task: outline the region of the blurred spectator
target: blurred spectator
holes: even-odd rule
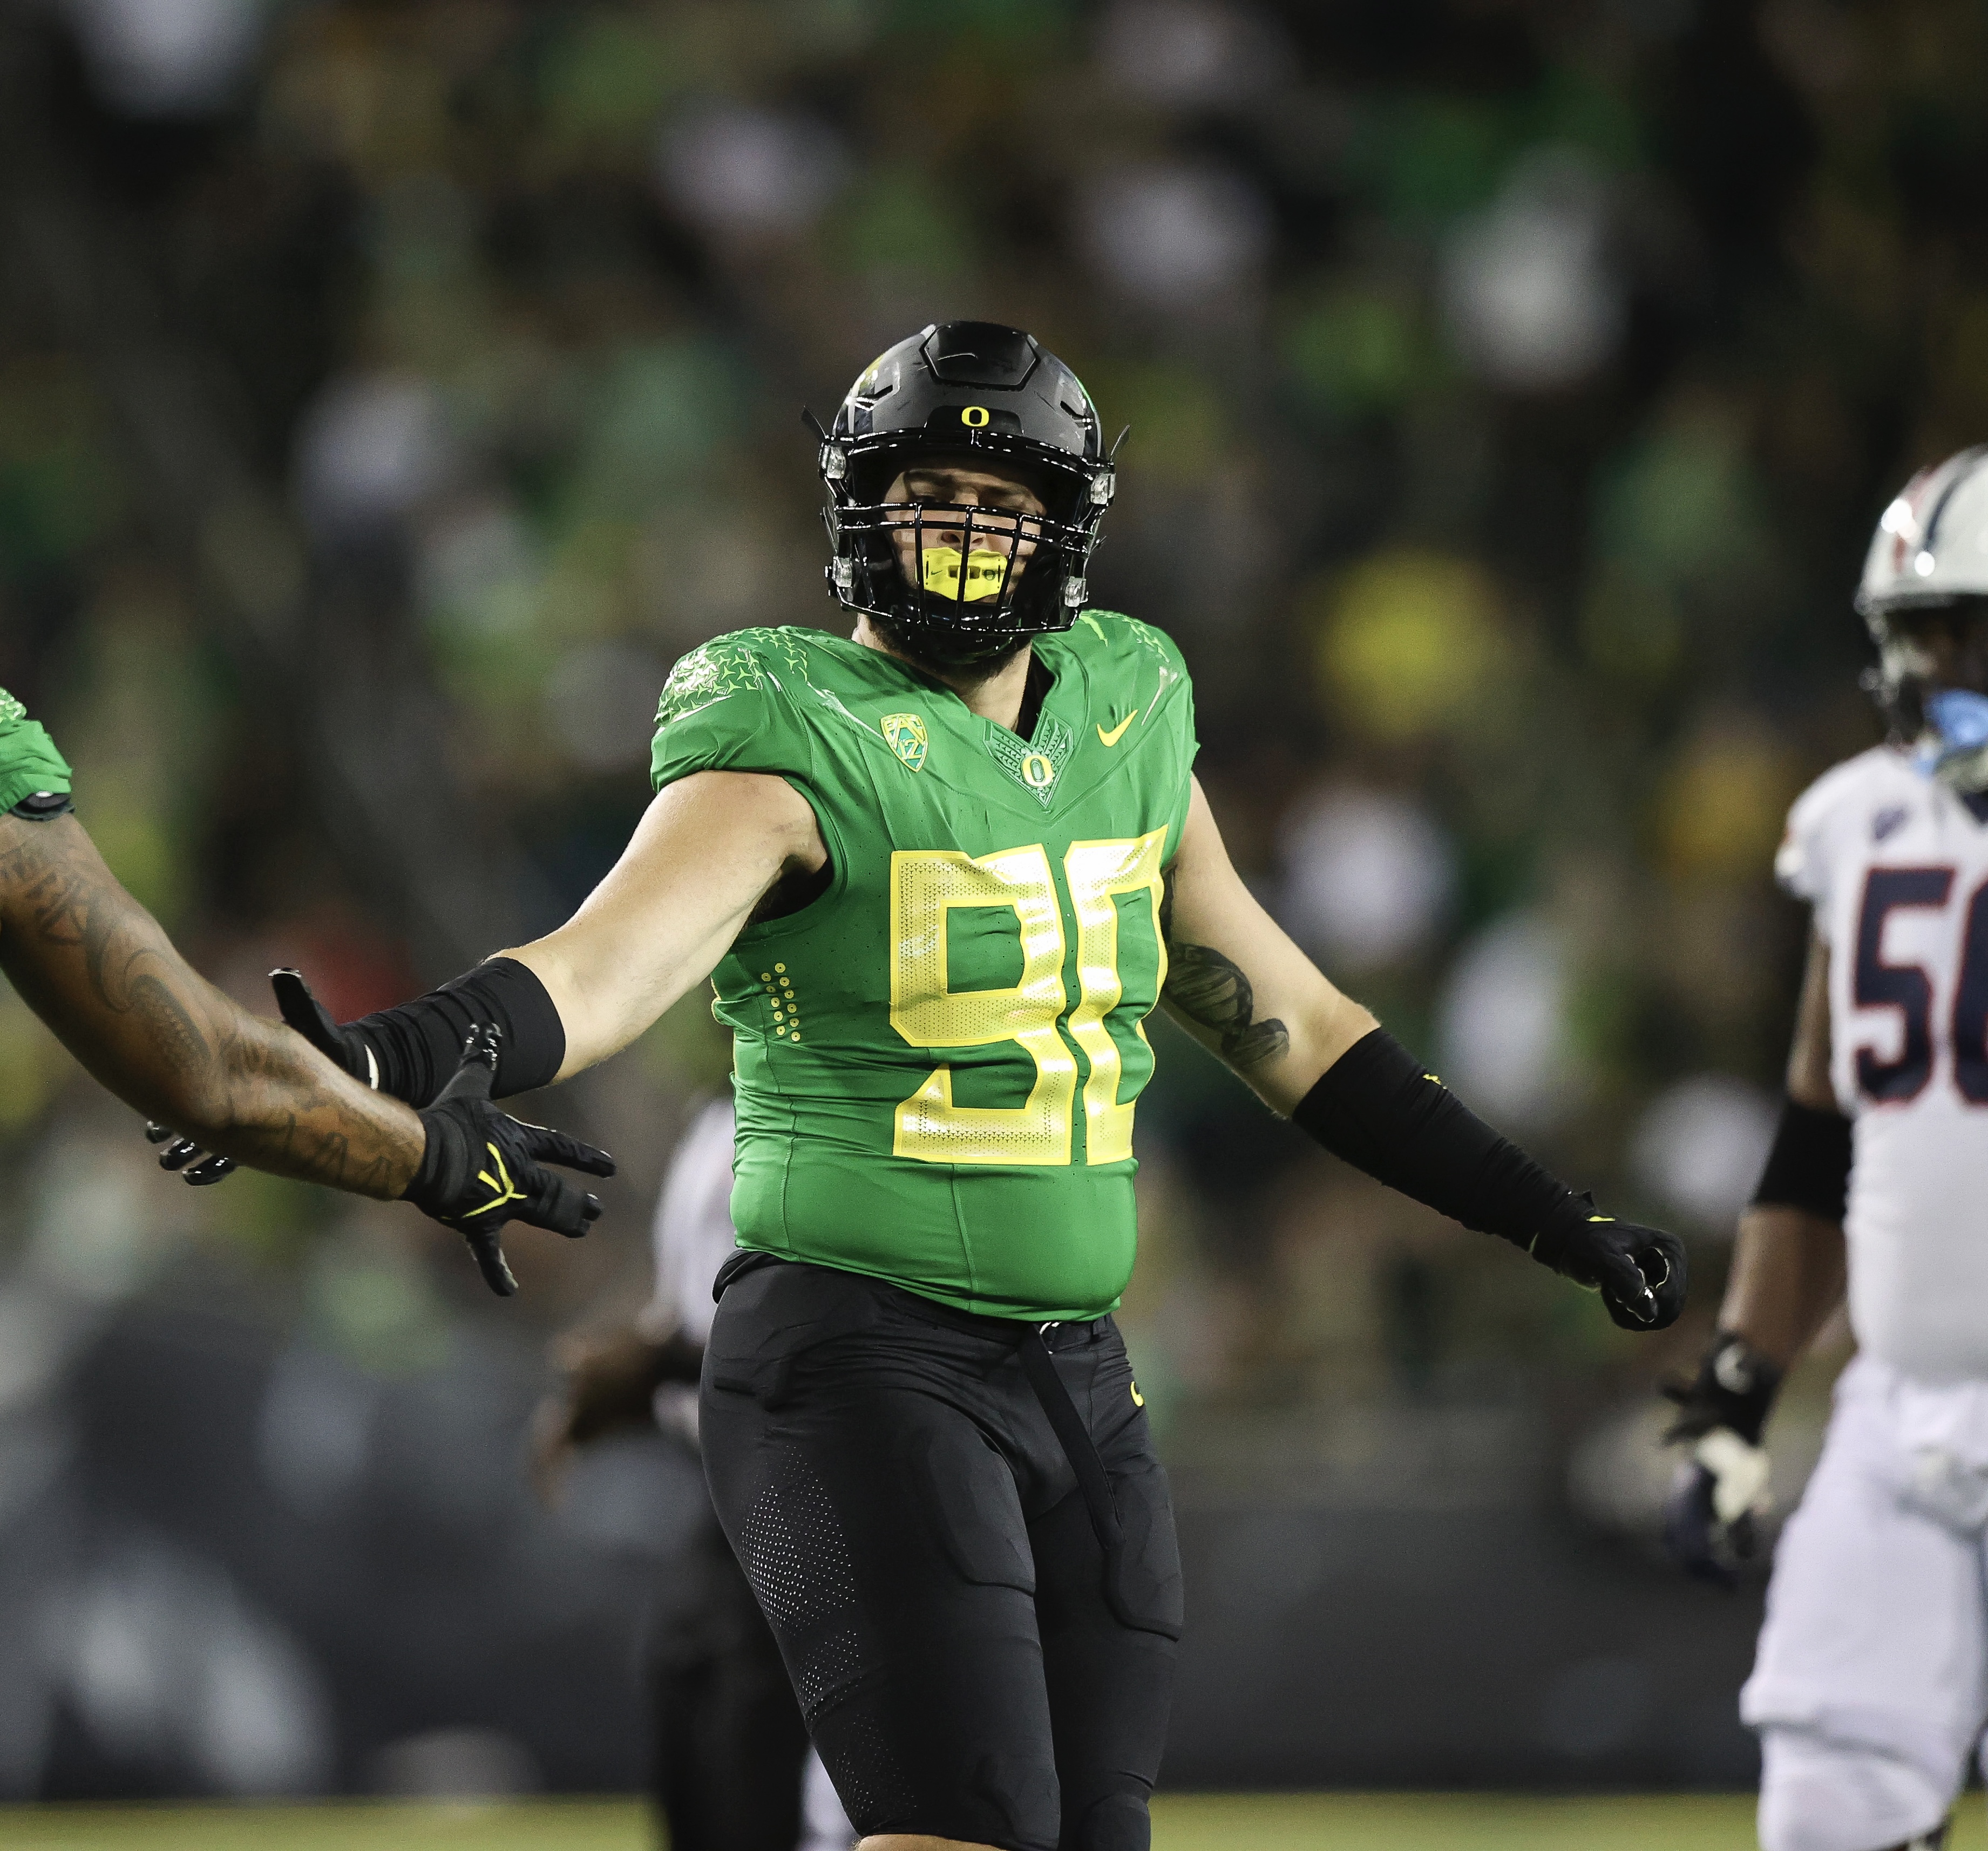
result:
[[[1706,1073],[1677,1082],[1653,1099],[1635,1129],[1632,1151],[1638,1179],[1649,1191],[1713,1238],[1729,1238],[1740,1211],[1751,1198],[1771,1142],[1777,1106],[1767,1089],[1729,1076]]]
[[[1314,949],[1330,968],[1357,972],[1401,961],[1423,950],[1442,924],[1455,883],[1449,846],[1424,809],[1404,795],[1342,787],[1323,792],[1309,802],[1286,812],[1280,829],[1280,847],[1286,873],[1284,921],[1301,942]]]
[[[1611,360],[1626,330],[1626,293],[1608,258],[1606,187],[1579,151],[1543,147],[1517,164],[1497,198],[1483,214],[1456,228],[1446,252],[1446,293],[1455,336],[1463,356],[1493,385],[1521,392],[1551,390],[1580,383]]]
[[[261,41],[268,9],[261,0],[66,0],[96,85],[111,105],[135,117],[202,116],[233,102]]]

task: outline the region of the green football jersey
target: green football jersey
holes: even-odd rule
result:
[[[664,690],[652,764],[656,787],[705,768],[782,775],[810,802],[833,867],[830,887],[797,913],[746,929],[713,975],[718,1017],[734,1030],[738,1125],[733,1214],[741,1245],[880,1278],[967,1311],[1041,1320],[1098,1316],[1117,1304],[1134,1259],[1132,1118],[1154,1059],[1142,1026],[1165,979],[1161,884],[1187,817],[1195,742],[1191,687],[1179,652],[1164,634],[1122,615],[1085,611],[1071,631],[1035,640],[1052,682],[1027,740],[975,714],[945,686],[877,650],[810,629],[751,630],[718,639],[680,660]]]
[[[28,718],[23,704],[5,691],[0,689],[0,812],[11,809],[29,796],[41,792],[68,793],[71,789],[71,770],[41,725]]]

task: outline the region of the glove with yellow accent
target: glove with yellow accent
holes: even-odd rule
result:
[[[496,1026],[478,1025],[466,1036],[461,1064],[434,1103],[418,1114],[428,1135],[421,1164],[403,1198],[465,1236],[487,1285],[500,1296],[514,1295],[518,1287],[501,1250],[499,1235],[503,1224],[515,1218],[573,1238],[583,1235],[602,1211],[598,1199],[540,1166],[550,1162],[602,1177],[614,1174],[615,1165],[609,1153],[555,1130],[520,1121],[498,1110],[490,1099],[502,1036]]]
[[[1534,1239],[1530,1248],[1533,1258],[1581,1286],[1600,1292],[1611,1320],[1620,1328],[1641,1333],[1665,1328],[1675,1322],[1683,1308],[1687,1277],[1686,1253],[1681,1239],[1668,1231],[1596,1214],[1590,1197],[1570,1193],[1560,1211]]]

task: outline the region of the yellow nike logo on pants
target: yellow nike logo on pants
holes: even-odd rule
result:
[[[1135,710],[1108,732],[1101,724],[1097,725],[1097,730],[1100,742],[1107,748],[1114,746],[1137,717],[1138,710]]]

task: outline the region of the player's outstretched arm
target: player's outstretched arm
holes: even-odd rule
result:
[[[1851,1157],[1850,1122],[1838,1112],[1830,1080],[1829,947],[1812,937],[1787,1074],[1787,1094],[1773,1143],[1753,1201],[1743,1213],[1719,1322],[1694,1379],[1665,1390],[1679,1411],[1665,1438],[1690,1445],[1666,1506],[1665,1539],[1674,1557],[1692,1573],[1729,1582],[1734,1563],[1755,1552],[1756,1520],[1769,1509],[1764,1427],[1783,1377],[1844,1301],[1848,1262],[1843,1228]]]
[[[465,1036],[448,1084],[421,1113],[358,1084],[287,1028],[253,1016],[191,971],[150,916],[119,885],[73,816],[36,820],[0,815],[0,968],[84,1066],[112,1092],[224,1159],[380,1198],[405,1200],[465,1235],[488,1284],[501,1294],[516,1290],[499,1245],[499,1230],[513,1218],[577,1237],[601,1211],[599,1202],[545,1167],[553,1163],[604,1177],[614,1172],[609,1155],[554,1131],[511,1119],[490,1103],[502,1032],[481,1023]]]
[[[686,991],[708,978],[769,892],[787,875],[814,873],[827,856],[812,806],[783,778],[759,773],[702,771],[665,786],[653,800],[618,862],[567,924],[543,938],[505,954],[535,974],[560,1015],[566,1048],[555,1077],[562,1080],[627,1046]]]
[[[1685,1281],[1685,1249],[1673,1235],[1608,1218],[1475,1116],[1384,1030],[1368,1012],[1341,994],[1276,926],[1236,874],[1198,781],[1179,849],[1168,875],[1162,926],[1169,961],[1163,998],[1172,1013],[1277,1110],[1337,1154],[1394,1187],[1473,1228],[1510,1240],[1554,1270],[1601,1292],[1612,1319],[1624,1328],[1652,1330],[1672,1323],[1682,1308]]]
[[[0,814],[0,970],[89,1072],[119,1098],[229,1157],[278,1174],[387,1199],[404,1194],[422,1161],[425,1134],[416,1114],[357,1085],[279,1024],[251,1015],[188,967],[152,917],[118,883],[73,815],[39,822]]]
[[[624,1048],[688,990],[706,979],[769,893],[786,880],[819,876],[828,858],[811,806],[782,777],[706,770],[668,784],[654,798],[617,865],[568,923],[543,938],[498,954],[428,995],[348,1023],[336,1023],[293,970],[272,974],[283,1018],[355,1078],[419,1107],[434,1097],[454,1066],[469,1025],[492,1022],[503,1032],[502,1051],[494,1090],[499,1097],[562,1080]]]

